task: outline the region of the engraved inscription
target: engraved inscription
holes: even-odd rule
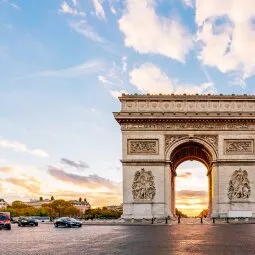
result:
[[[246,170],[242,170],[241,167],[239,170],[235,170],[231,177],[230,181],[229,182],[228,193],[228,197],[230,200],[241,199],[248,199],[250,196],[251,192],[250,183],[248,178],[248,174]]]
[[[154,181],[154,177],[151,171],[145,171],[144,167],[143,169],[142,167],[141,171],[136,171],[133,182],[132,187],[133,200],[152,200],[154,197],[156,193],[156,190]]]
[[[158,140],[143,140],[129,139],[128,142],[128,154],[158,154]]]
[[[225,140],[225,153],[228,154],[253,154],[254,152],[254,140],[252,139],[250,140]]]

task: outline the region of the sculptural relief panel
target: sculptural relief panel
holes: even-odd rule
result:
[[[136,171],[133,182],[132,187],[133,200],[151,200],[155,197],[156,191],[154,179],[154,177],[151,171],[147,171],[143,168],[142,167],[141,171]]]
[[[241,167],[239,170],[235,170],[233,173],[229,182],[228,193],[227,193],[229,200],[233,201],[234,200],[240,200],[247,199],[250,197],[251,191],[250,182],[248,178],[248,174],[246,170],[242,170]]]
[[[150,155],[154,155],[159,153],[159,143],[158,139],[128,139],[127,144],[128,148],[127,149],[128,154],[139,154]]]
[[[252,139],[245,139],[239,140],[229,139],[225,139],[224,142],[225,154],[230,155],[237,155],[250,154],[254,154],[254,140]]]

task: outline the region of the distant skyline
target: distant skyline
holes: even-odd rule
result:
[[[117,98],[122,93],[168,93],[255,94],[255,61],[253,57],[255,50],[255,0],[246,0],[245,4],[237,0],[138,0],[46,0],[40,1],[0,0],[0,132],[0,196],[9,201],[52,196],[67,199],[86,197],[93,207],[122,203],[121,136],[120,127],[113,117],[112,112],[120,110],[120,104]],[[180,197],[177,202],[184,208],[189,208],[191,200],[201,208],[205,205],[206,180],[201,175],[205,168],[189,161],[178,168],[179,174],[192,173],[179,179],[177,187]],[[184,181],[192,178],[193,188]],[[202,181],[205,186],[198,186]]]

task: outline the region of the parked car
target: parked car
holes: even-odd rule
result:
[[[10,213],[8,212],[0,212],[0,229],[4,229],[11,230],[11,220]]]
[[[13,217],[15,218],[11,217],[11,223],[14,224],[18,224],[18,217]]]
[[[18,226],[38,226],[38,221],[35,219],[31,217],[19,217],[18,222]]]
[[[64,217],[60,218],[54,221],[55,228],[56,227],[80,227],[82,226],[81,222],[73,218],[67,217]]]

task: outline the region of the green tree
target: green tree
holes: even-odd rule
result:
[[[80,202],[82,202],[82,198],[80,196],[79,201]]]
[[[64,210],[68,207],[72,205],[68,202],[64,200],[58,199],[60,200],[54,200],[52,203],[48,204],[56,213],[59,217],[64,216]]]
[[[39,200],[42,201],[43,201],[43,197],[40,197]]]
[[[80,210],[75,207],[71,205],[71,206],[65,208],[64,213],[65,215],[70,217],[75,216],[79,216],[80,214]]]
[[[52,197],[51,195],[51,201],[54,201],[55,200],[53,195]]]

